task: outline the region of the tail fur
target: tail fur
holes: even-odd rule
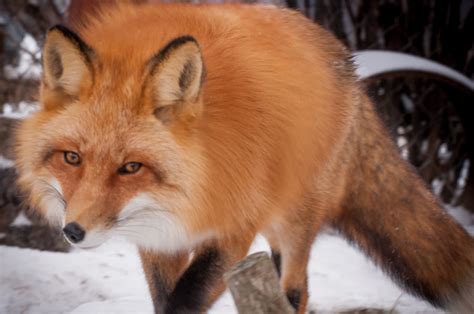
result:
[[[409,292],[426,300],[435,306],[444,308],[455,313],[474,313],[474,239],[445,212],[437,201],[411,167],[399,157],[398,151],[383,127],[369,100],[364,98],[350,139],[346,146],[354,148],[348,172],[349,178],[341,212],[334,222],[334,226],[350,241],[355,243],[395,280]]]

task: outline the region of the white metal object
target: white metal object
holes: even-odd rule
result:
[[[474,81],[470,79],[461,73],[451,68],[434,61],[404,53],[388,51],[365,50],[356,52],[353,55],[355,64],[357,65],[356,74],[363,80],[372,77],[387,73],[406,72],[424,72],[448,79],[465,87],[474,92]]]

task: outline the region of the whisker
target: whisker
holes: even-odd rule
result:
[[[133,236],[137,235],[141,235],[141,233],[132,231],[133,230],[117,230],[114,232],[118,235],[135,235]]]
[[[140,228],[144,229],[155,230],[159,232],[164,231],[156,226],[149,225],[133,224],[126,224],[128,225],[119,226],[114,229],[121,230],[127,230],[133,228]]]
[[[117,220],[117,223],[121,223],[132,219],[136,219],[137,217],[138,216],[142,218],[147,217],[147,215],[151,216],[151,218],[154,218],[154,216],[160,216],[157,218],[164,219],[176,219],[174,212],[170,210],[163,209],[159,207],[155,207],[147,206],[145,207],[137,207],[137,209],[131,209],[132,213],[122,218]],[[169,214],[163,217],[163,213]]]
[[[137,206],[128,210],[132,213],[128,215],[132,215],[136,213],[137,212],[145,211],[156,212],[162,212],[174,214],[173,211],[159,207],[149,206]]]

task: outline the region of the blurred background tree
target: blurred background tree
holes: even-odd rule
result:
[[[461,204],[472,211],[474,210],[474,171],[469,171],[474,161],[474,125],[470,119],[474,114],[474,100],[472,91],[460,90],[426,75],[419,76],[413,75],[397,76],[387,75],[367,82],[367,87],[379,110],[382,117],[390,128],[401,149],[403,156],[409,160],[445,203],[456,205]],[[305,15],[323,25],[354,50],[370,49],[400,51],[434,60],[457,70],[473,80],[474,77],[474,2],[470,0],[445,1],[439,0],[412,1],[398,0],[367,1],[363,0],[347,0],[317,1],[288,1],[288,5],[305,13]]]

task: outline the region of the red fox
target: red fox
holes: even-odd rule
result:
[[[294,308],[303,314],[308,300],[306,268],[312,242],[323,226],[331,226],[360,248],[407,291],[445,309],[468,313],[474,312],[474,241],[442,208],[408,164],[402,160],[355,75],[350,54],[344,46],[330,34],[298,13],[269,6],[164,4],[135,6],[119,5],[71,29],[57,25],[48,31],[43,48],[43,74],[40,95],[42,110],[21,124],[17,136],[17,163],[20,174],[19,183],[29,196],[30,203],[52,224],[60,226],[69,241],[82,248],[96,247],[115,234],[124,236],[138,245],[156,313],[182,313],[206,311],[224,290],[223,273],[245,256],[256,234],[261,232],[268,240],[281,277],[281,285]]]

